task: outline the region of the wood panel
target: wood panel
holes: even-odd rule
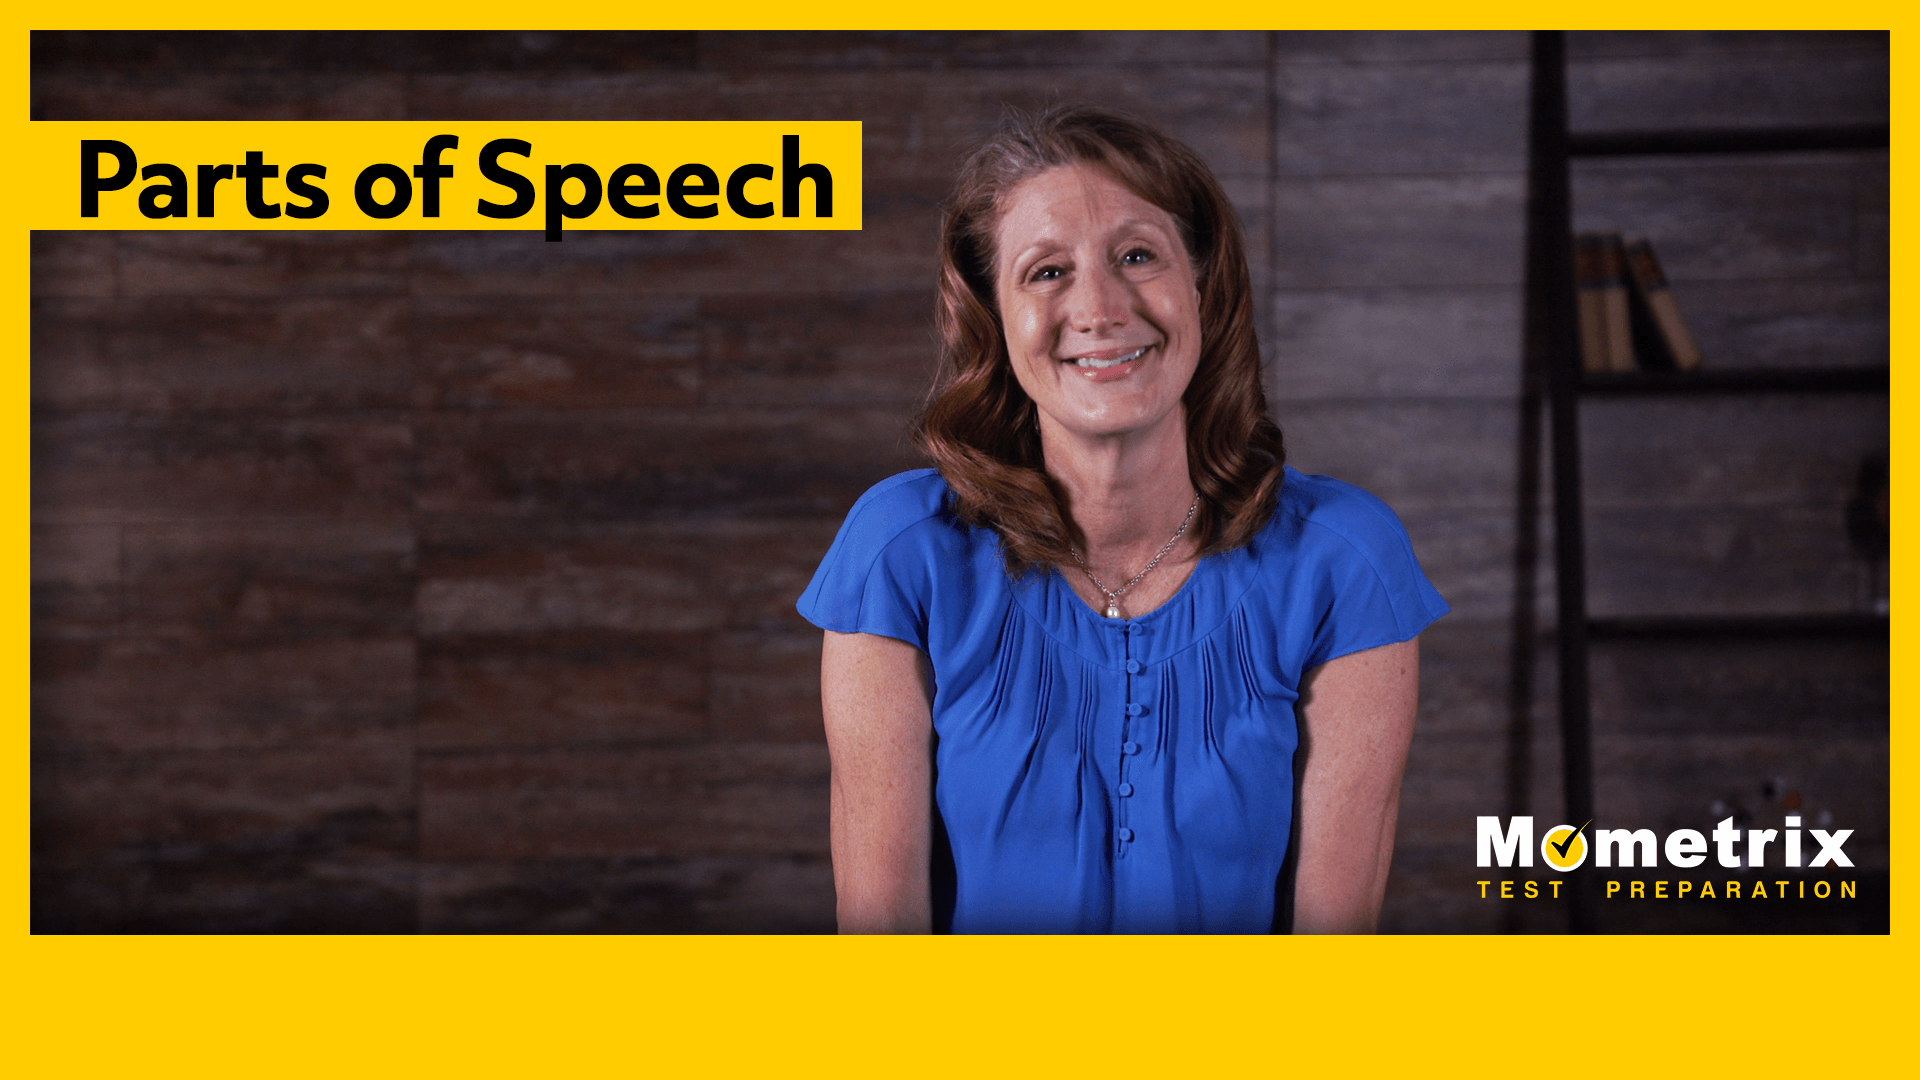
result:
[[[1888,166],[1862,168],[1855,176],[1855,226],[1853,271],[1856,276],[1871,280],[1885,280],[1890,272],[1890,187]]]
[[[520,412],[470,417],[438,417],[420,423],[419,509],[433,514],[546,515],[597,520],[644,521],[676,513],[719,512],[810,516],[839,512],[875,481],[918,463],[905,443],[905,418],[893,409],[741,409],[726,413],[600,409],[578,414]]]
[[[1513,506],[1517,404],[1510,401],[1478,399],[1356,399],[1328,401],[1280,401],[1274,407],[1288,442],[1289,462],[1304,472],[1329,474],[1368,490],[1402,512],[1431,508],[1494,509]]]
[[[1824,506],[1671,508],[1667,507],[1598,508],[1587,512],[1589,612],[1595,616],[1682,614],[1740,615],[1849,612],[1866,609],[1867,566],[1848,545],[1842,504]]]
[[[1703,366],[1711,368],[1864,366],[1886,363],[1889,353],[1889,301],[1885,277],[1874,280],[1790,280],[1686,281],[1674,286],[1673,295],[1704,355]],[[1877,231],[1863,218],[1862,233]]]
[[[419,673],[418,740],[423,748],[444,749],[502,747],[606,747],[699,740],[707,733],[707,642],[701,634],[614,634],[601,630],[588,632],[439,637],[422,642]]]
[[[533,520],[506,518],[427,519],[420,548],[419,627],[427,635],[586,629],[650,632],[792,628],[802,625],[793,605],[837,531],[842,509],[829,516],[759,520],[686,516],[642,523]]]
[[[1839,741],[1882,738],[1889,729],[1889,660],[1885,641],[1803,637],[1777,640],[1611,641],[1595,645],[1592,658],[1594,724],[1601,730],[1626,735],[1680,735],[1698,732],[1743,736],[1760,734],[1826,737]]]
[[[445,31],[172,31],[34,31],[31,36],[31,63],[36,75],[67,71],[94,73],[100,69],[177,75],[181,72],[487,72],[503,70],[588,70],[621,71],[692,66],[700,36],[688,31],[596,31],[592,33]]]
[[[1180,135],[1222,175],[1260,177],[1266,174],[1266,96],[1264,71],[1256,66],[1208,65],[1140,73],[1121,66],[1050,65],[1041,69],[967,70],[823,70],[800,75],[755,69],[644,76],[502,74],[483,79],[442,75],[417,75],[410,84],[410,117],[453,120],[570,119],[615,120],[852,119],[862,121],[866,152],[864,174],[870,187],[901,177],[951,179],[966,145],[988,131],[1006,105],[1034,108],[1059,103],[1096,102],[1136,112]]]
[[[1279,31],[1272,34],[1275,63],[1289,65],[1369,62],[1402,65],[1437,62],[1523,61],[1529,56],[1527,34],[1517,31]]]
[[[558,408],[680,406],[697,404],[701,390],[701,332],[694,298],[594,295],[575,297],[470,296],[423,297],[412,302],[409,329],[419,364],[412,396],[416,407],[450,411],[524,407]]]
[[[1267,60],[1267,35],[1261,32],[1229,31],[832,31],[801,33],[774,31],[710,31],[699,34],[699,61],[702,69],[766,71],[986,69],[1089,67],[1121,67],[1165,78],[1179,78],[1178,67],[1261,67]]]
[[[1274,282],[1277,288],[1369,288],[1446,285],[1517,285],[1521,282],[1523,181],[1518,173],[1439,176],[1366,176],[1275,181]]]
[[[927,288],[901,292],[857,291],[824,296],[769,293],[704,297],[700,304],[699,319],[702,341],[701,395],[703,403],[723,407],[781,405],[891,405],[905,412],[917,411],[932,385],[939,346],[933,329],[934,295],[929,281]]]
[[[834,929],[834,895],[830,862],[820,855],[732,856],[692,857],[617,857],[531,860],[518,862],[426,864],[420,870],[421,929],[434,933],[831,933]]]
[[[148,639],[95,642],[43,642],[35,647],[32,661],[35,746],[75,746],[120,752],[278,750],[292,748],[393,747],[410,745],[415,727],[415,642],[410,638],[242,643]],[[138,760],[129,758],[124,767],[136,771]]]
[[[708,705],[714,740],[726,742],[823,742],[825,737],[821,710],[820,660],[822,634],[810,627],[800,630],[747,631],[715,635],[712,641],[711,694]]]
[[[1807,55],[1782,50],[1695,53],[1675,56],[1573,56],[1568,68],[1569,123],[1572,131],[1711,128],[1765,125],[1802,126],[1887,122],[1889,62],[1884,39],[1874,47]]]
[[[393,297],[407,294],[410,256],[416,239],[401,231],[199,231],[127,232],[115,234],[119,296],[261,297],[283,299],[323,295]]]
[[[180,520],[209,517],[316,517],[327,521],[402,518],[409,509],[413,429],[405,423],[389,420],[202,415],[188,418],[115,412],[92,412],[37,418],[33,426],[33,513],[41,521],[101,521]]]
[[[243,520],[195,520],[123,526],[120,544],[124,594],[124,629],[131,634],[232,641],[283,638],[410,638],[414,629],[414,531],[402,521]]]
[[[91,69],[68,72],[36,72],[33,78],[32,118],[36,120],[187,120],[198,121],[255,120],[303,121],[324,120],[407,120],[407,81],[399,74],[309,73],[284,71],[123,73]]]
[[[1887,398],[1877,395],[1810,397],[1773,395],[1756,397],[1595,399],[1583,402],[1581,423],[1586,505],[1590,508],[1660,505],[1703,508],[1743,506],[1836,507],[1852,494],[1862,458],[1887,449]]]
[[[418,771],[422,858],[432,862],[492,862],[534,858],[568,858],[802,854],[823,855],[827,852],[827,759],[824,744],[744,744],[643,748],[616,747],[422,754]]]
[[[33,761],[33,924],[36,932],[407,932],[417,926],[413,879],[415,798],[410,747],[366,747],[64,754],[36,745]]]
[[[122,529],[118,524],[64,524],[34,520],[30,535],[31,632],[34,640],[110,636],[117,632],[123,604],[121,567]]]
[[[1275,75],[1277,122],[1285,134],[1275,145],[1278,176],[1289,177],[1522,171],[1525,166],[1525,110],[1528,67],[1523,58],[1489,63],[1280,64]]]
[[[1496,398],[1517,396],[1520,389],[1520,291],[1512,286],[1455,287],[1436,286],[1417,288],[1366,288],[1284,291],[1273,293],[1271,387],[1283,414],[1293,402],[1309,399]]]
[[[1650,238],[1669,277],[1676,282],[1760,278],[1845,279],[1854,275],[1857,184],[1884,168],[1884,155],[1860,154],[1794,156],[1784,161],[1669,159],[1647,163],[1627,160],[1583,162],[1573,170],[1574,227],[1581,230],[1613,230]]]
[[[406,338],[406,301],[396,298],[293,297],[178,297],[106,300],[36,299],[32,313],[33,355],[32,401],[36,409],[115,410],[265,409],[295,411],[406,406],[412,378]]]
[[[1666,31],[1599,30],[1568,33],[1568,54],[1575,60],[1659,57],[1674,61],[1713,62],[1717,57],[1768,56],[1779,58],[1811,58],[1836,54],[1885,54],[1889,40],[1887,31],[1724,30]]]
[[[34,230],[30,232],[30,294],[35,301],[60,297],[105,297],[114,295],[116,266],[115,239],[111,233]]]

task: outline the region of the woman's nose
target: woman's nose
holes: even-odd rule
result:
[[[1130,309],[1131,295],[1126,283],[1113,266],[1101,264],[1089,271],[1076,274],[1068,295],[1067,317],[1071,328],[1078,332],[1100,332],[1126,323]]]

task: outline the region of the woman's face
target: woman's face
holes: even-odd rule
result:
[[[1201,344],[1199,297],[1192,267],[1174,221],[1166,212],[1134,194],[1103,168],[1075,165],[1052,168],[1013,187],[995,234],[996,293],[1014,374],[1040,411],[1042,431],[1086,437],[1126,435],[1182,422],[1181,399],[1197,365]]]

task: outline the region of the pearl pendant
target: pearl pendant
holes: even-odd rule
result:
[[[1110,597],[1108,605],[1105,612],[1105,616],[1109,618],[1121,618],[1121,613],[1116,598]]]

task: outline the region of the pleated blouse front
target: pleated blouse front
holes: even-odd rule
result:
[[[936,829],[951,852],[953,891],[938,904],[937,923],[960,933],[1264,933],[1271,930],[1291,826],[1298,689],[1303,673],[1341,655],[1411,638],[1448,609],[1417,564],[1403,528],[1386,505],[1348,484],[1287,470],[1275,516],[1249,547],[1201,560],[1173,599],[1139,619],[1109,619],[1087,606],[1056,570],[1008,577],[994,532],[963,526],[948,510],[950,490],[933,469],[900,474],[875,486],[853,507],[798,607],[822,629],[883,635],[912,643],[929,657],[934,675]]]

